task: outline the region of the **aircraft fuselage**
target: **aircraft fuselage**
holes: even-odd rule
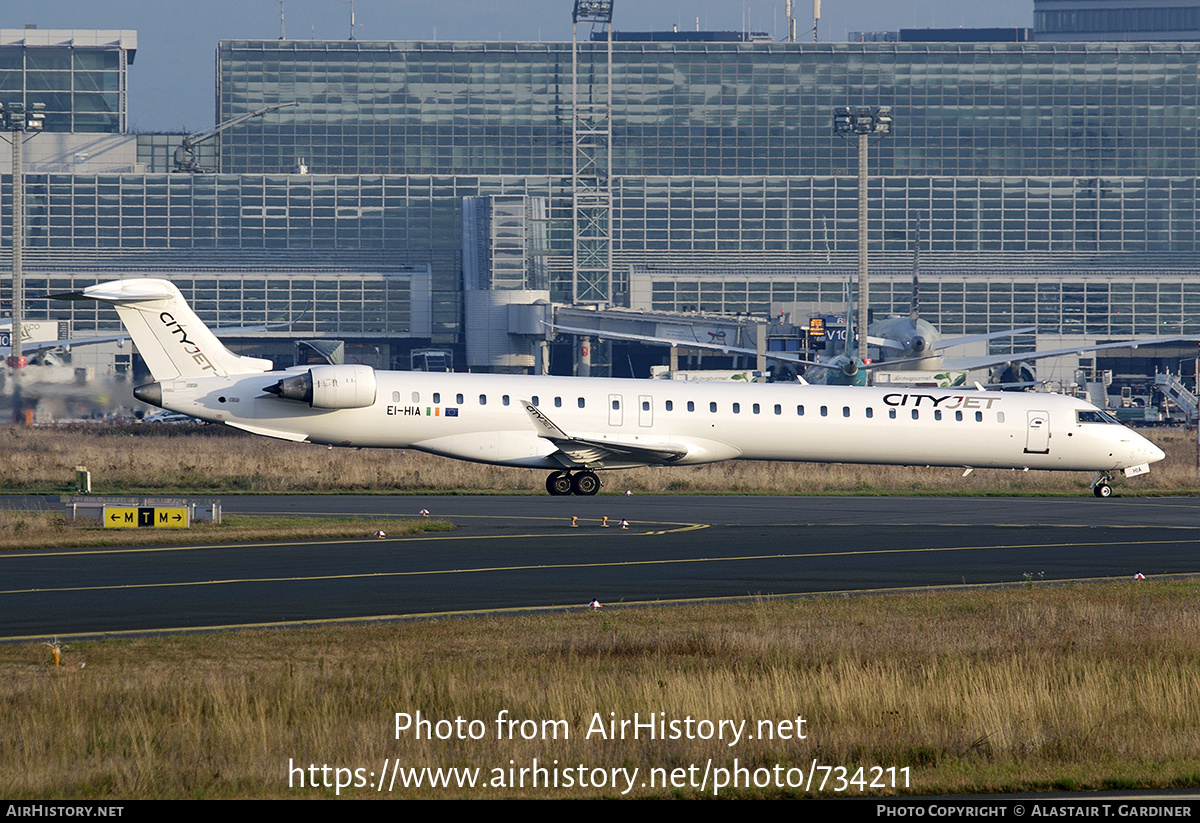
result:
[[[340,446],[414,449],[465,460],[509,466],[605,469],[642,465],[687,465],[737,459],[1097,471],[1113,471],[1162,460],[1162,451],[1133,431],[1115,423],[1088,420],[1096,410],[1086,402],[1060,395],[928,389],[903,390],[788,384],[724,384],[618,379],[374,371],[377,387],[373,402],[358,408],[320,408],[266,391],[269,386],[306,370],[300,368],[245,376],[182,379],[160,382],[161,407],[272,437]],[[527,403],[574,440],[622,447],[590,461],[578,453],[571,459],[534,424]],[[629,448],[671,451],[674,456],[655,461],[629,455]]]

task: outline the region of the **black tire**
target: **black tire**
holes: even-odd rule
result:
[[[552,473],[547,477],[546,484],[546,488],[549,494],[556,496],[563,496],[571,494],[573,489],[572,479],[569,473],[562,471]]]
[[[1105,483],[1101,483],[1094,487],[1094,495],[1098,498],[1108,498],[1112,496],[1113,491],[1111,486]]]
[[[600,488],[601,484],[597,475],[590,471],[576,473],[572,481],[572,490],[576,495],[585,496],[591,496],[597,494]]]

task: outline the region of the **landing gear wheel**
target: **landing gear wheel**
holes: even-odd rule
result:
[[[594,472],[588,471],[584,471],[576,474],[571,481],[572,489],[574,494],[582,496],[591,496],[597,494],[601,485],[598,477]]]
[[[1098,498],[1110,498],[1113,492],[1112,487],[1106,483],[1100,483],[1095,486],[1093,490],[1094,495]]]
[[[551,473],[547,478],[546,483],[546,488],[549,494],[553,496],[563,496],[571,494],[573,485],[571,475],[567,472],[561,471]]]

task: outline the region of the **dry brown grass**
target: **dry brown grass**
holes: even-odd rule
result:
[[[1058,789],[1200,786],[1196,708],[1200,703],[1200,584],[1150,581],[1087,587],[1028,586],[1005,590],[616,611],[83,643],[68,646],[63,668],[51,668],[44,646],[0,647],[0,763],[0,795],[11,798],[294,797],[333,795],[333,789],[288,789],[288,762],[380,771],[387,757],[413,767],[492,767],[557,761],[564,766],[666,768],[740,763],[751,768],[808,765],[910,767],[912,794]],[[594,714],[623,718],[665,711],[670,718],[806,720],[807,739],[786,741],[606,740],[584,736]],[[396,739],[394,714],[420,710],[427,719],[483,719],[488,735],[480,741]],[[494,721],[502,709],[515,719],[566,720],[570,740],[497,741]],[[489,797],[616,795],[613,790],[395,790],[392,795]],[[703,796],[705,792],[642,789],[635,796]],[[744,790],[723,795],[781,796],[787,790]],[[367,788],[342,793],[378,797]]]
[[[333,492],[342,491],[428,493],[467,492],[500,493],[544,493],[545,472],[471,464],[409,451],[336,449],[264,439],[216,426],[178,426],[82,427],[62,428],[0,428],[0,450],[6,461],[0,492],[62,492],[72,490],[76,464],[90,468],[95,493],[152,492]],[[1078,494],[1087,490],[1091,474],[977,470],[964,479],[959,469],[734,461],[707,466],[603,472],[605,490],[651,493],[838,494]],[[1200,491],[1195,432],[1162,428],[1145,432],[1169,454],[1166,461],[1155,465],[1150,475],[1116,485],[1119,494],[1190,494]]]
[[[454,527],[449,522],[419,518],[327,518],[239,515],[225,516],[221,524],[196,523],[186,530],[136,529],[106,529],[92,521],[66,522],[62,513],[47,511],[0,510],[0,551],[73,547],[83,545],[92,547],[103,546],[156,545],[169,541],[174,544],[228,543],[277,540],[284,534],[290,540],[328,539],[366,537],[380,530],[391,536],[447,531]]]

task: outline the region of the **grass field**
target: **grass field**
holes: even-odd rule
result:
[[[73,491],[75,465],[89,468],[95,493],[379,492],[396,493],[544,493],[545,472],[479,465],[409,451],[336,449],[265,439],[222,427],[199,425],[165,426],[139,425],[122,427],[0,428],[0,452],[5,456],[6,470],[0,478],[0,493],[52,493]],[[604,492],[758,494],[1087,494],[1092,474],[978,469],[964,479],[961,469],[736,461],[702,466],[603,472]],[[1144,432],[1169,454],[1166,460],[1154,465],[1150,474],[1114,485],[1117,495],[1200,493],[1195,431],[1163,429]]]
[[[779,774],[782,785],[722,789],[719,797],[834,796],[839,766],[852,779],[859,768],[889,770],[909,788],[867,789],[867,794],[1200,787],[1200,646],[1200,586],[1193,582],[1133,581],[1099,586],[1018,586],[1013,589],[592,612],[88,642],[68,645],[57,669],[44,646],[0,646],[0,764],[0,795],[12,799],[333,797],[338,773],[315,771],[319,788],[309,788],[310,765],[343,768],[343,781],[390,767],[479,769],[477,788],[394,788],[383,797],[619,797],[627,783],[599,788],[511,788],[508,769],[539,763],[596,775],[637,768],[631,797],[712,797],[713,779],[736,762],[761,780]],[[659,714],[663,719],[743,722],[755,739],[603,739],[595,722]],[[437,737],[437,720],[477,722],[478,740]],[[683,776],[694,765],[695,786],[650,787],[651,768]],[[395,729],[397,712],[432,721],[425,740]],[[816,783],[829,774],[826,791],[786,786],[806,777],[816,762]],[[500,740],[496,720],[503,717],[528,723]],[[380,797],[373,788],[349,786],[340,796]],[[711,772],[707,788],[697,787],[706,764]],[[851,782],[841,794],[864,794]],[[758,739],[769,728],[777,739]]]

